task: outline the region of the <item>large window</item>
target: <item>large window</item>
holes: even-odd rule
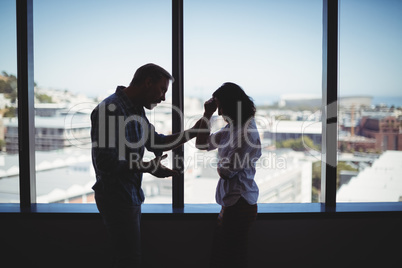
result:
[[[314,172],[321,160],[320,154],[321,142],[321,112],[322,18],[322,1],[317,0],[299,1],[271,1],[239,2],[225,1],[189,1],[184,3],[184,59],[185,75],[184,92],[185,128],[190,127],[203,112],[203,103],[211,97],[213,92],[225,82],[233,82],[241,86],[254,101],[257,107],[256,121],[263,146],[262,156],[257,163],[256,181],[260,191],[258,203],[317,202],[319,199],[319,179]],[[215,188],[219,178],[216,170],[217,158],[217,151],[204,152],[196,149],[193,141],[185,145],[186,170],[185,177],[185,203],[215,203]],[[225,125],[224,119],[216,114],[213,118],[212,131],[216,130]]]
[[[402,1],[382,1],[378,0],[366,1],[350,0],[340,2],[340,42],[339,53],[340,57],[339,118],[338,161],[337,202],[393,202],[402,201],[402,182],[401,178],[402,150],[401,118],[402,112],[402,53],[400,49],[402,45]]]
[[[56,1],[34,0],[35,83],[35,121],[36,179],[37,203],[83,203],[94,202],[92,186],[95,180],[90,151],[90,113],[97,103],[114,92],[118,85],[128,86],[136,69],[145,63],[154,62],[171,71],[171,4],[167,1],[90,1],[66,0]],[[146,202],[171,203],[171,179],[160,180],[148,174],[144,174],[143,187],[146,197]],[[149,118],[159,132],[167,134],[171,133],[171,106],[164,104],[148,113]],[[146,158],[153,158],[152,154],[145,154]],[[169,90],[167,102],[171,99]]]
[[[0,86],[10,91],[0,97],[4,142],[0,142],[0,203],[21,202],[21,207],[36,203],[77,203],[93,202],[91,187],[95,181],[91,160],[89,138],[89,114],[95,105],[115,90],[117,85],[128,85],[136,68],[148,62],[157,63],[176,75],[173,95],[170,89],[166,102],[147,114],[159,133],[168,134],[172,133],[172,103],[184,101],[184,126],[174,120],[174,127],[189,129],[202,114],[203,104],[222,83],[229,81],[239,84],[254,100],[257,107],[256,119],[263,147],[263,155],[257,164],[256,180],[260,190],[260,203],[301,203],[324,202],[331,211],[337,201],[370,201],[401,201],[400,185],[401,117],[401,85],[402,57],[399,48],[402,44],[402,4],[398,1],[340,1],[338,17],[337,1],[323,0],[249,1],[245,3],[230,1],[131,1],[27,0],[28,5],[33,2],[33,11],[28,8],[28,17],[34,16],[33,40],[17,38],[35,51],[28,50],[28,58],[35,58],[33,66],[30,60],[20,61],[19,78],[27,82],[35,72],[35,90],[18,90],[23,97],[35,103],[33,107],[23,102],[24,122],[17,122],[15,101],[17,68],[16,19],[15,10],[23,11],[13,0],[0,3],[0,25],[4,30],[0,55]],[[181,208],[183,195],[185,203],[213,203],[218,176],[215,169],[217,153],[197,151],[192,141],[184,146],[184,181],[178,178],[157,179],[145,173],[143,183],[147,203],[172,203]],[[18,129],[34,130],[28,139],[18,136]],[[213,131],[226,124],[215,114]],[[336,106],[322,107],[323,100],[336,101]],[[21,167],[30,167],[31,159],[35,159],[35,172]],[[35,200],[31,200],[29,186],[36,189]],[[21,178],[21,197],[18,190],[19,172],[25,174]],[[35,151],[22,145],[35,143]],[[30,115],[34,117],[35,126],[31,127]],[[330,124],[338,126],[338,132],[331,129]],[[338,121],[331,119],[337,110]],[[146,159],[154,158],[152,154],[145,154]],[[172,157],[164,163],[171,166]],[[336,37],[339,25],[339,43]],[[24,7],[25,1],[17,1]],[[18,155],[22,148],[26,153]]]
[[[19,169],[18,146],[18,133],[17,108],[17,72],[16,17],[16,6],[15,1],[11,0],[0,1],[0,25],[2,38],[1,38],[0,61],[0,203],[19,203]]]

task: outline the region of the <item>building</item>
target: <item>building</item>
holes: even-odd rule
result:
[[[349,179],[349,182],[342,184],[337,194],[337,202],[398,202],[402,201],[402,152],[389,150],[385,152],[377,159],[373,162],[372,166],[367,167],[355,176]]]
[[[282,149],[271,151],[263,149],[261,158],[256,162],[256,169],[255,180],[259,188],[259,203],[300,203],[311,202],[312,198],[312,161],[306,158],[303,152],[296,152],[290,149]],[[203,152],[195,152],[191,153],[192,149],[188,145],[185,152],[186,154],[186,159],[195,158],[186,168],[185,180],[186,194],[186,201],[190,203],[204,203],[215,204],[215,192],[219,176],[216,171],[217,155],[217,151]]]
[[[343,96],[339,98],[339,108],[342,109],[352,109],[352,108],[357,110],[361,108],[367,108],[371,106],[372,101],[373,97],[371,96],[367,96],[361,95],[359,96]]]
[[[0,109],[3,109],[7,107],[11,107],[14,105],[10,102],[12,101],[8,98],[6,98],[4,93],[1,93],[0,96]]]
[[[320,96],[313,94],[283,94],[285,95],[281,95],[278,104],[279,107],[286,107],[290,108],[301,107],[319,107],[322,105],[322,101],[321,96]]]
[[[93,191],[91,188],[95,181],[95,175],[92,167],[90,149],[68,148],[55,151],[36,151],[36,191],[38,203],[90,203],[94,201],[93,196]],[[19,166],[18,164],[19,158],[17,154],[2,154],[0,157],[0,203],[8,202],[15,203],[19,203]]]
[[[36,103],[34,109],[35,107],[35,116],[42,117],[57,117],[62,115],[62,113],[68,110],[68,105],[65,103]]]
[[[264,150],[261,157],[256,165],[256,173],[255,180],[259,188],[259,203],[307,203],[312,201],[312,161],[308,160],[302,152],[295,152],[290,149],[280,149],[282,150],[268,151]]]
[[[375,149],[380,151],[393,150],[402,150],[402,120],[394,116],[372,116],[370,117],[362,117],[360,124],[360,135],[368,138],[375,139]]]
[[[293,139],[297,139],[303,137],[309,137],[316,145],[320,145],[322,141],[321,132],[322,134],[322,123],[317,121],[281,121],[277,120],[277,121],[272,122],[269,129],[264,130],[263,136],[265,140],[269,142],[274,145],[276,142],[280,142],[286,140]]]
[[[38,151],[45,151],[62,149],[67,147],[76,146],[88,146],[90,143],[90,126],[89,116],[79,115],[74,117],[73,122],[68,120],[70,117],[63,116],[53,117],[43,117],[35,116],[35,149]],[[14,118],[4,123],[6,128],[5,135],[6,151],[11,154],[18,152],[18,121]]]
[[[90,148],[82,148],[71,147],[62,149],[49,151],[36,151],[36,165],[35,170],[37,203],[94,203],[94,192],[92,188],[96,180],[94,170],[92,165],[91,152]],[[0,154],[0,203],[19,203],[19,156],[16,154]],[[171,197],[172,185],[171,179],[167,178],[162,180],[146,173],[143,178],[142,188],[145,194],[147,203],[163,203],[170,202]],[[147,152],[146,157],[152,157],[151,153]]]
[[[355,136],[347,135],[339,135],[338,140],[338,147],[342,152],[347,151],[375,152],[376,150],[376,139],[372,138],[366,138],[368,137],[353,135]]]
[[[339,116],[338,114],[339,125],[341,130],[350,132],[352,137],[359,132],[360,127],[360,121],[362,117],[364,112],[368,110],[371,106],[372,98],[374,97],[368,96],[346,96],[340,98],[339,105]]]

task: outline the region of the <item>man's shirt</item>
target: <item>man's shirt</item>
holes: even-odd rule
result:
[[[157,148],[156,144],[163,144],[165,136],[155,132],[154,126],[148,121],[143,107],[134,105],[128,98],[124,92],[124,87],[119,86],[114,93],[99,104],[93,111],[91,115],[92,128],[91,129],[92,153],[92,160],[96,175],[96,182],[93,189],[111,200],[121,204],[136,205],[140,205],[145,199],[144,194],[141,188],[142,178],[142,172],[137,171],[131,163],[141,161],[143,157],[145,148],[155,153],[155,155],[161,155],[162,151]]]

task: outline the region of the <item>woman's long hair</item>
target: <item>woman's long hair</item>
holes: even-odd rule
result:
[[[225,83],[213,93],[213,97],[217,98],[219,100],[221,109],[222,109],[222,114],[227,122],[230,123],[243,125],[245,123],[251,118],[255,116],[256,109],[253,101],[244,91],[241,87],[236,84],[229,82]]]

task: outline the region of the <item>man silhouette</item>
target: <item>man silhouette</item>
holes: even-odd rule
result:
[[[140,267],[141,259],[140,229],[141,205],[144,200],[144,194],[141,188],[142,177],[143,173],[149,173],[157,177],[163,178],[175,175],[177,171],[171,170],[160,163],[167,155],[162,156],[162,152],[172,149],[195,137],[197,133],[197,124],[192,128],[183,132],[165,136],[156,132],[154,126],[148,121],[143,108],[152,109],[159,103],[165,100],[165,95],[168,89],[169,82],[174,80],[172,76],[160,66],[153,64],[146,64],[138,69],[128,87],[118,86],[115,93],[103,100],[93,111],[91,115],[92,127],[91,131],[92,149],[92,160],[96,175],[96,182],[94,186],[96,204],[112,241],[115,252],[115,267]],[[156,158],[150,161],[143,161],[144,149],[155,153]]]

